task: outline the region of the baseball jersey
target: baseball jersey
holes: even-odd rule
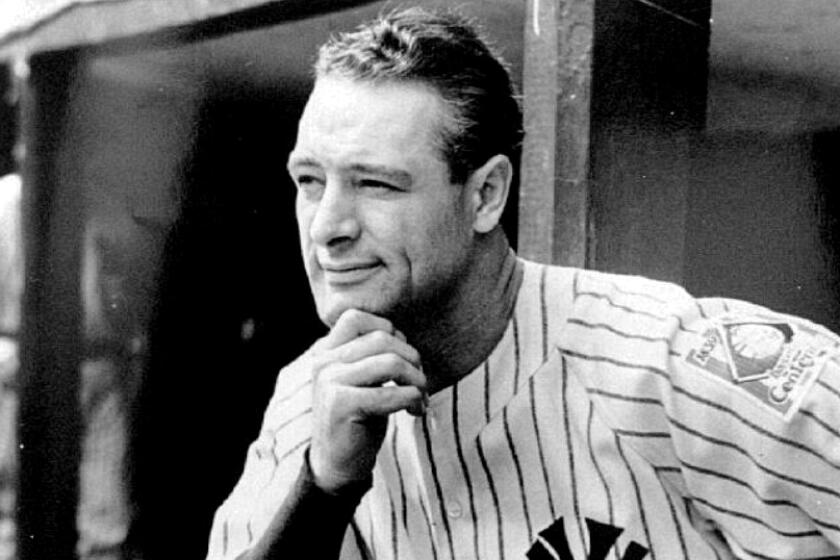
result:
[[[349,530],[359,558],[430,560],[578,559],[763,559],[840,557],[840,366],[837,362],[838,338],[811,323],[745,303],[721,299],[697,300],[672,283],[522,262],[525,271],[514,311],[502,339],[483,363],[457,383],[432,396],[425,417],[393,413],[373,474],[373,485],[359,504]],[[281,373],[259,437],[251,446],[242,478],[215,516],[208,559],[234,559],[260,537],[300,470],[311,427],[311,386],[305,356]]]

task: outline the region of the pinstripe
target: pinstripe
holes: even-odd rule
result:
[[[632,314],[643,316],[663,322],[667,321],[676,316],[663,316],[644,310],[637,309],[629,306],[617,303],[608,295],[606,294],[590,291],[578,291],[578,296],[585,296],[603,300],[607,302],[611,307],[625,311]]]
[[[446,534],[447,542],[450,552],[450,559],[455,560],[454,545],[447,514],[445,510],[445,504],[442,489],[439,478],[436,462],[434,458],[430,435],[429,434],[427,421],[422,422],[426,449],[435,489],[436,494],[440,507],[443,524]]]
[[[725,413],[736,419],[741,423],[756,432],[775,441],[800,450],[813,456],[819,459],[832,468],[836,470],[840,470],[840,466],[833,463],[828,459],[816,451],[801,443],[782,437],[767,430],[748,420],[733,410],[727,407],[698,395],[690,391],[672,383],[672,387],[675,392],[684,395],[697,402]]]
[[[725,313],[729,313],[730,311],[730,309],[728,305],[725,300],[721,299],[719,300],[723,308]]]
[[[652,366],[627,362],[608,357],[585,354],[564,348],[558,346],[558,349],[563,355],[588,361],[608,363],[623,368],[644,370],[670,381],[669,375],[663,370]]]
[[[742,547],[749,555],[758,559],[759,560],[785,560],[778,557],[771,557]],[[824,558],[822,559],[813,559],[816,560],[834,560],[831,558]]]
[[[603,356],[591,355],[560,348],[561,352],[566,355],[583,360],[608,363],[620,367],[647,371],[668,380],[674,392],[682,394],[690,399],[730,415],[744,425],[761,434],[774,440],[805,452],[821,460],[833,469],[840,470],[840,466],[834,464],[819,453],[800,443],[777,435],[751,422],[729,408],[700,396],[676,384],[664,370],[647,365],[630,363]]]
[[[587,393],[606,397],[608,398],[641,404],[650,404],[663,406],[662,402],[658,399],[649,397],[640,397],[615,393],[601,389],[595,388],[587,388]]]
[[[809,418],[819,425],[824,429],[830,433],[836,438],[840,438],[840,432],[835,428],[823,420],[819,417],[813,412],[807,409],[800,409],[799,414]]]
[[[371,560],[371,554],[365,542],[357,523],[355,519],[351,519],[350,526],[352,530],[357,547],[357,548],[361,555],[364,560]]]
[[[683,470],[679,467],[666,465],[653,465],[654,470],[658,472],[664,472],[674,474],[681,474]]]
[[[546,283],[547,267],[543,266],[541,269],[539,284],[539,298],[540,314],[541,336],[542,358],[541,363],[545,363],[548,358],[548,321],[546,301]]]
[[[601,468],[593,450],[592,436],[592,432],[594,413],[594,408],[590,400],[588,404],[587,435],[587,448],[599,479],[603,486],[607,499],[608,521],[610,525],[614,525],[614,511],[611,492],[609,485]],[[617,547],[614,547],[614,552],[617,560],[620,560]]]
[[[512,325],[514,344],[514,375],[512,393],[513,395],[517,392],[519,384],[520,368],[520,346],[518,324],[515,312],[512,317]]]
[[[230,525],[227,519],[223,522],[222,533],[222,548],[223,554],[227,554],[229,546],[229,539]]]
[[[818,379],[816,383],[818,384],[828,391],[835,395],[836,397],[840,398],[840,391],[822,379]]]
[[[653,337],[640,334],[630,333],[625,332],[610,325],[602,323],[590,323],[581,319],[575,318],[571,318],[566,322],[594,330],[598,329],[605,330],[627,339],[641,340],[649,342],[661,342],[666,344],[670,344],[670,339],[666,337]]]
[[[703,319],[708,319],[708,317],[700,301],[696,299],[694,301],[700,315]]]
[[[507,408],[503,412],[503,422],[504,430],[509,450],[514,463],[516,473],[520,491],[520,495],[528,534],[528,540],[531,541],[533,537],[533,532],[528,505],[520,460],[510,430]],[[518,324],[515,312],[512,317],[512,321],[514,344],[514,377],[513,394],[517,393],[521,364]]]
[[[398,455],[398,451],[397,438],[399,427],[397,422],[393,422],[392,447],[392,452],[399,484],[400,496],[402,507],[402,520],[403,526],[408,534],[409,528],[407,512],[407,501],[404,478]]]
[[[507,409],[503,410],[503,421],[505,434],[509,450],[511,454],[514,464],[520,491],[520,496],[523,508],[523,513],[525,518],[528,535],[528,540],[531,541],[533,537],[533,533],[524,482],[521,465],[510,430]]]
[[[436,544],[432,528],[432,525],[429,512],[425,505],[424,500],[423,502],[422,498],[418,500],[420,505],[421,510],[428,530],[428,534],[431,545],[431,548],[434,560],[438,560],[438,556]],[[422,490],[421,493],[422,496]]]
[[[662,402],[658,399],[645,397],[635,397],[627,395],[618,394],[600,389],[588,388],[586,392],[614,399],[643,404],[652,404],[660,406],[664,406]],[[840,438],[840,433],[834,428],[823,421],[812,412],[804,409],[799,412],[812,419],[836,437]]]
[[[490,377],[489,362],[485,362],[484,367],[484,394],[485,416],[485,423],[489,423],[490,419]]]
[[[396,560],[399,558],[399,543],[397,523],[397,515],[396,508],[393,497],[389,492],[390,512],[390,522],[391,544],[392,557]]]
[[[307,437],[295,445],[284,453],[278,460],[278,464],[283,461],[306,445],[310,444],[311,438]]]
[[[310,376],[299,386],[294,389],[276,402],[272,406],[276,408],[295,397],[306,388],[314,382]]]
[[[502,515],[498,495],[492,475],[488,465],[480,439],[475,440],[480,461],[488,482],[488,485],[493,503],[496,516],[497,527],[498,535],[497,533],[500,560],[504,560],[505,556],[504,551],[504,537],[502,521]]]
[[[581,518],[578,491],[576,479],[575,456],[571,435],[569,412],[568,389],[568,374],[566,360],[562,358],[561,371],[561,387],[564,430],[565,436],[568,447],[569,471],[574,512],[575,514],[575,522],[578,526],[583,550],[587,550],[587,543],[584,534],[582,525],[579,521]]]
[[[687,560],[689,559],[689,555],[679,519],[671,497],[660,480],[660,484],[663,494],[664,494],[669,508],[670,514],[676,530],[676,534],[682,551],[683,557]]]
[[[640,438],[663,439],[670,439],[672,436],[672,434],[667,432],[649,432],[629,430],[619,429],[614,429],[613,431],[620,436],[624,436]]]
[[[797,504],[785,499],[772,499],[761,496],[748,482],[728,474],[720,471],[699,466],[680,459],[680,463],[683,468],[705,475],[728,481],[747,489],[760,501],[766,505],[771,506],[784,506],[798,508]]]
[[[529,389],[530,407],[535,436],[537,443],[537,448],[543,479],[546,489],[546,494],[548,498],[549,509],[553,518],[556,517],[555,507],[549,481],[548,472],[540,429],[536,410],[535,387],[535,383],[532,376],[529,380]],[[545,363],[548,358],[548,320],[546,302],[546,284],[547,266],[543,266],[541,270],[539,291],[540,297],[540,313],[542,352],[542,358],[541,363]]]
[[[620,287],[616,283],[604,280],[604,283],[608,284],[612,291],[628,296],[644,298],[663,306],[667,306],[669,303],[648,293],[632,291]]]
[[[840,493],[830,488],[812,483],[774,470],[760,463],[748,452],[734,443],[714,438],[691,428],[668,416],[669,421],[676,427],[681,430],[705,441],[711,443],[732,449],[748,459],[751,463],[764,472],[782,480],[820,492],[840,499]]]
[[[312,413],[313,409],[309,407],[283,422],[273,430],[275,435],[275,440],[278,434],[289,425],[294,422]]]
[[[686,517],[690,523],[694,524],[693,518],[694,516],[689,508],[690,508],[690,499],[683,497],[682,502]],[[718,552],[714,546],[709,547],[715,555],[716,560],[722,560]]]
[[[690,333],[694,333],[698,332],[684,326],[682,319],[679,315],[673,315],[663,316],[654,314],[650,312],[627,306],[615,303],[606,293],[591,291],[580,291],[577,282],[573,282],[573,292],[575,301],[579,295],[585,295],[606,300],[611,306],[628,312],[641,314],[661,321],[676,320],[679,331]],[[603,281],[610,286],[611,290],[617,293],[628,296],[645,298],[667,307],[667,303],[649,294],[624,290],[620,288],[613,282]],[[577,279],[577,273],[574,278]]]
[[[580,294],[579,283],[580,271],[576,270],[573,274],[572,285],[572,290],[573,302],[576,302],[578,299]]]
[[[651,560],[655,560],[655,553],[653,544],[651,539],[641,494],[636,476],[625,455],[622,444],[618,436],[615,434],[615,444],[621,458],[629,474],[633,487],[646,540],[650,547],[649,550],[651,556]]]
[[[248,542],[249,544],[253,542],[254,538],[253,532],[252,529],[251,521],[249,519],[246,524],[246,529]]]
[[[733,476],[726,473],[692,464],[680,459],[680,464],[685,468],[695,472],[727,481],[747,489],[755,498],[767,506],[776,507],[790,507],[798,510],[799,506],[793,502],[785,499],[775,499],[767,498],[759,494],[757,490],[751,486],[748,482]],[[826,529],[840,532],[840,526],[826,522],[812,516],[808,517],[813,523]]]
[[[548,499],[549,507],[552,517],[556,517],[555,506],[549,480],[542,440],[536,408],[535,395],[535,382],[533,376],[529,380],[529,394],[531,405],[531,414],[537,445],[538,454],[542,473]]]
[[[821,535],[818,531],[814,530],[806,531],[786,531],[774,527],[765,521],[752,515],[727,508],[717,505],[705,499],[698,496],[691,496],[690,500],[701,504],[707,507],[728,515],[753,522],[764,527],[772,532],[784,537],[795,538],[807,538]]]
[[[452,415],[453,429],[455,439],[456,451],[461,469],[466,483],[468,495],[472,525],[473,541],[475,553],[475,558],[479,558],[478,520],[475,505],[474,491],[464,455],[460,434],[460,430],[458,410],[459,403],[458,394],[458,384],[453,387],[453,411]]]

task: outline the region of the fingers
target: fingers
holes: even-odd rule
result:
[[[397,334],[395,327],[389,320],[357,309],[349,309],[342,314],[327,336],[323,340],[323,350],[336,348],[361,336],[376,331],[381,331],[404,339],[401,333]]]
[[[413,386],[424,392],[426,385],[426,379],[423,373],[413,365],[400,356],[393,353],[386,353],[366,357],[350,364],[337,365],[330,374],[330,381],[356,387],[372,387],[392,382],[400,386]]]
[[[382,417],[401,410],[406,410],[417,417],[425,411],[425,393],[415,386],[398,386],[390,385],[376,388],[359,388],[347,389],[352,392],[360,412],[367,417]]]
[[[345,362],[355,362],[367,357],[379,354],[393,353],[399,356],[416,367],[421,368],[420,354],[402,338],[381,330],[376,330],[359,337],[331,351],[338,360]]]

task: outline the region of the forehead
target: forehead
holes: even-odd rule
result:
[[[443,113],[443,103],[438,94],[428,86],[412,82],[366,82],[341,77],[326,76],[318,78],[299,122],[297,143],[290,159],[293,161],[296,155],[311,157],[318,156],[331,159],[352,158],[374,159],[439,157],[438,124]]]

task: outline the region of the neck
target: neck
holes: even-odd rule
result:
[[[512,314],[522,278],[522,270],[503,233],[498,229],[478,241],[477,259],[469,265],[465,277],[454,291],[442,301],[426,307],[425,312],[414,313],[412,318],[402,326],[409,340],[421,354],[428,383],[428,392],[432,394],[454,384],[481,364],[489,355],[502,337]]]

